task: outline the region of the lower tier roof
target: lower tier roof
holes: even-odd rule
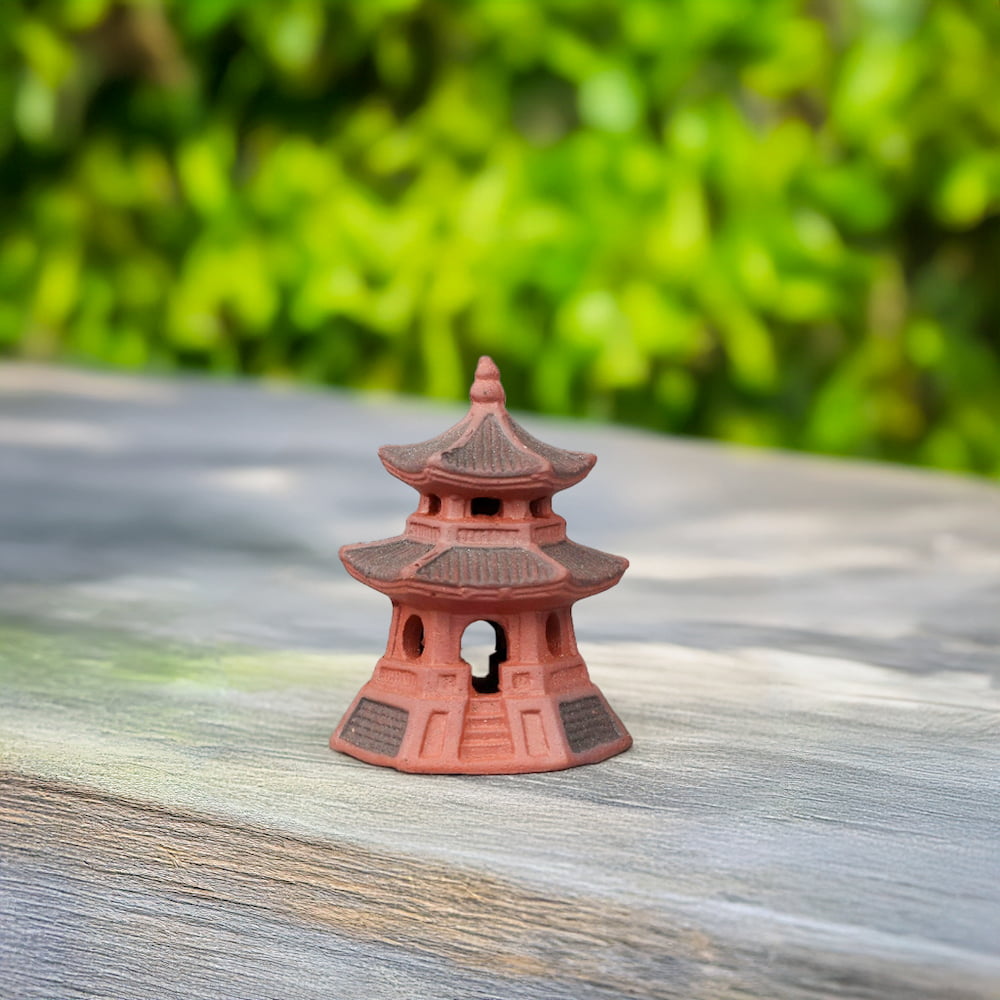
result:
[[[353,575],[379,589],[384,585],[411,583],[453,588],[517,588],[530,589],[564,582],[579,590],[599,590],[611,585],[621,577],[628,564],[625,559],[566,540],[540,547],[436,546],[400,537],[346,547],[341,550],[341,558]]]

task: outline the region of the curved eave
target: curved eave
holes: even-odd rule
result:
[[[405,481],[404,475],[419,474],[422,469],[437,456],[446,451],[470,433],[474,425],[470,411],[462,420],[435,437],[421,442],[405,445],[384,445],[378,449],[378,454],[382,462],[390,472]]]
[[[340,554],[346,568],[356,579],[386,594],[449,598],[480,603],[486,601],[536,600],[552,596],[574,601],[607,589],[619,582],[628,565],[625,559],[565,540],[542,547],[438,546],[398,536],[390,539],[343,547]]]
[[[540,546],[540,552],[564,569],[575,585],[580,588],[596,588],[592,592],[599,592],[615,584],[621,579],[629,564],[626,558],[585,546],[566,538],[560,541]]]
[[[533,605],[539,607],[568,605],[610,589],[619,581],[610,580],[598,585],[576,587],[568,578],[548,584],[516,587],[479,587],[470,593],[468,588],[438,583],[429,583],[412,578],[401,579],[394,581],[371,581],[348,566],[351,575],[373,589],[391,598],[432,606],[475,609],[487,609],[494,607]]]
[[[542,586],[511,588],[478,588],[471,595],[465,588],[423,583],[413,579],[390,583],[383,582],[373,583],[358,577],[367,585],[392,599],[425,606],[475,611],[515,607],[532,607],[539,608],[567,606],[611,588],[617,580],[600,585],[582,588],[574,587],[568,580]]]
[[[347,571],[361,582],[378,590],[383,590],[385,585],[393,585],[403,580],[416,561],[425,556],[434,548],[434,544],[418,542],[402,535],[389,539],[343,546],[338,553]]]
[[[452,492],[458,495],[476,496],[481,495],[522,495],[542,493],[552,494],[572,486],[584,479],[594,465],[593,461],[580,473],[570,478],[561,478],[545,470],[525,475],[499,477],[483,473],[453,472],[431,463],[417,472],[399,468],[380,450],[379,454],[384,466],[390,474],[421,492]]]
[[[590,453],[565,450],[547,444],[533,437],[511,418],[502,405],[474,405],[467,417],[436,438],[413,445],[388,445],[379,449],[380,459],[391,474],[418,489],[426,489],[435,485],[473,493],[484,491],[507,493],[543,488],[552,493],[573,485],[587,476],[597,459]]]

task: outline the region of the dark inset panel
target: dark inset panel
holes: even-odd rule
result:
[[[408,712],[403,709],[370,699],[362,698],[341,733],[341,739],[361,749],[392,757],[398,754],[406,730],[408,719]]]
[[[577,700],[560,703],[559,708],[563,725],[570,748],[575,753],[581,753],[619,738],[621,734],[614,720],[599,697],[589,696]]]

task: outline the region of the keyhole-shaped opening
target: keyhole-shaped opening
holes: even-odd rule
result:
[[[507,658],[507,638],[503,627],[497,622],[481,620],[470,624],[463,633],[461,655],[471,668],[471,680],[473,688],[478,694],[491,694],[499,691],[499,667]]]

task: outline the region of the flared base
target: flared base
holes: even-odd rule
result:
[[[633,740],[598,688],[589,679],[581,661],[576,672],[577,682],[566,690],[520,694],[516,691],[480,694],[471,689],[457,696],[421,697],[379,683],[380,671],[363,687],[329,741],[333,749],[369,763],[415,773],[506,774],[550,771],[599,762],[629,749]]]

